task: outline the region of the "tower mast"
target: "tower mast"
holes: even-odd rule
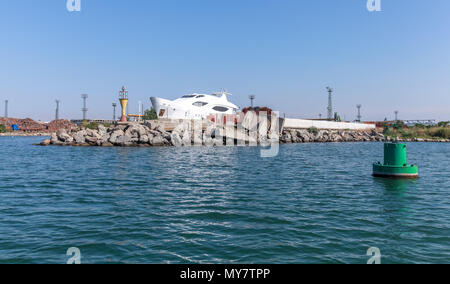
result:
[[[331,120],[333,119],[333,112],[332,101],[332,97],[333,89],[330,87],[325,88],[327,89],[329,95],[328,98],[328,108],[327,106],[328,114],[328,119]]]

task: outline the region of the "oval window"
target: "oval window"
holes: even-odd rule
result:
[[[217,106],[213,107],[213,110],[220,112],[224,112],[228,111],[228,108],[226,107]]]
[[[203,102],[197,102],[193,103],[193,105],[198,107],[202,107],[208,104],[209,103]]]

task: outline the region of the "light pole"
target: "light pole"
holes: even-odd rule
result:
[[[362,117],[361,116],[361,109],[362,105],[360,104],[358,104],[357,107],[358,111],[357,120],[359,122],[361,122]]]
[[[55,119],[55,120],[59,120],[59,112],[60,100],[57,99],[55,100],[56,104]]]
[[[249,98],[251,101],[251,108],[255,107],[254,106],[254,103],[253,103],[256,97],[254,96],[256,95],[250,95]]]
[[[333,114],[332,101],[332,97],[333,89],[330,87],[325,88],[327,89],[329,95],[328,98],[328,109],[327,107],[328,113],[328,118],[329,120],[333,120]]]
[[[81,97],[83,100],[83,106],[82,110],[83,114],[83,121],[86,120],[87,116],[87,110],[88,112],[87,105],[86,99],[87,101],[88,95],[86,94],[82,94]]]
[[[117,104],[116,103],[112,103],[113,109],[113,121],[116,121],[116,110]]]
[[[5,118],[8,118],[8,102],[10,101],[6,100],[5,101]]]

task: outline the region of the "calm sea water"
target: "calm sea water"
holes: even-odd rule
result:
[[[450,144],[408,144],[409,162],[420,164],[421,178],[415,181],[386,180],[371,177],[371,163],[382,159],[382,143],[302,144],[281,146],[279,157],[261,159],[258,148],[225,147],[213,148],[97,148],[41,147],[31,145],[43,139],[1,137],[0,142],[0,263],[66,263],[66,250],[72,246],[81,249],[81,263],[366,263],[369,258],[366,254],[368,247],[380,248],[383,263],[450,263]]]

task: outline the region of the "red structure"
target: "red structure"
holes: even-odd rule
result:
[[[259,114],[259,112],[266,112],[268,116],[270,116],[273,110],[267,107],[247,107],[249,108],[245,108],[241,111],[245,114],[249,111],[255,111],[258,116]]]

